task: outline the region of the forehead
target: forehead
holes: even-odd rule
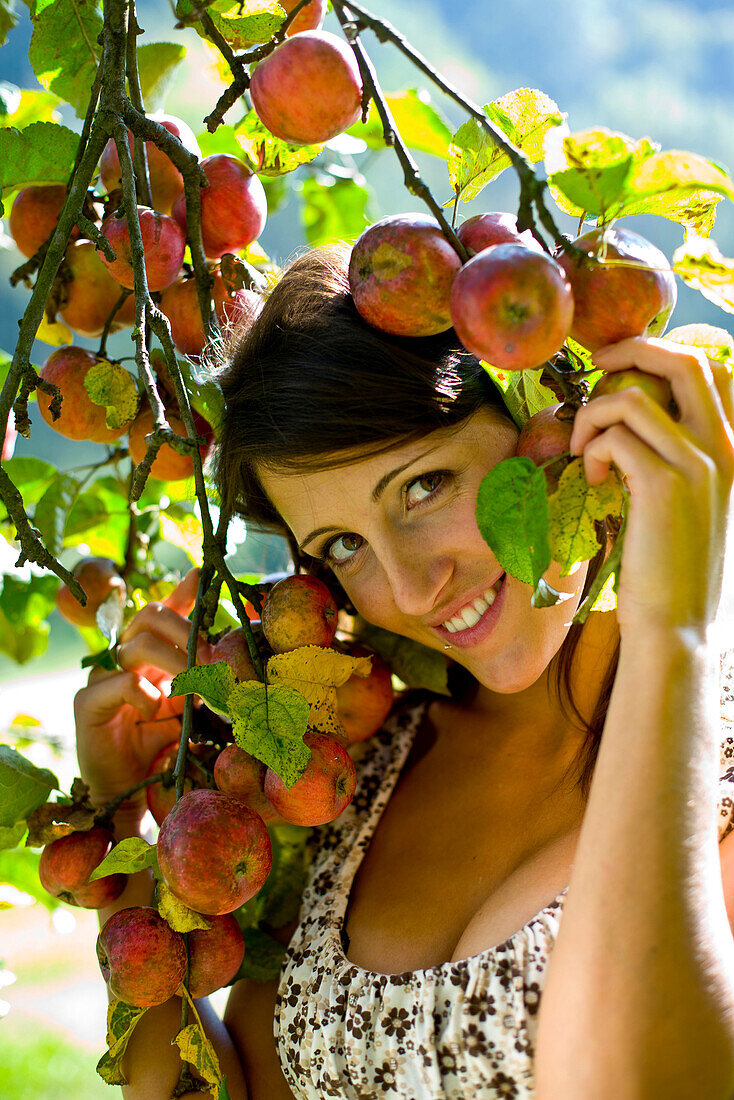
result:
[[[269,499],[296,537],[303,536],[305,527],[321,523],[339,523],[342,515],[352,507],[365,508],[378,506],[373,497],[390,475],[394,473],[396,486],[404,483],[395,472],[416,473],[426,472],[427,464],[456,462],[466,466],[479,461],[487,471],[501,459],[513,453],[519,432],[510,418],[491,406],[486,406],[457,425],[432,432],[421,438],[377,454],[351,455],[341,464],[322,469],[300,471],[256,465],[256,473]]]

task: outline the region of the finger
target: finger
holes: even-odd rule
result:
[[[708,359],[703,352],[689,346],[679,345],[657,338],[634,337],[606,347],[593,354],[594,364],[604,370],[614,372],[634,366],[648,372],[668,379],[681,415],[681,422],[686,424],[707,449],[720,447],[727,437],[723,408]]]
[[[144,631],[118,645],[118,661],[121,668],[131,671],[146,672],[152,668],[172,678],[186,669],[188,663],[186,651],[164,638],[150,632]]]
[[[662,459],[668,463],[682,469],[686,468],[690,460],[698,458],[700,451],[690,433],[685,427],[673,421],[654,399],[637,387],[632,387],[616,393],[602,396],[591,401],[577,411],[569,446],[572,454],[583,454],[591,441],[599,433],[615,424],[624,424],[632,431]]]
[[[734,368],[716,360],[709,359],[709,364],[711,368],[714,380],[725,414],[730,425],[734,428]]]
[[[77,724],[82,723],[97,725],[103,724],[112,719],[123,705],[128,704],[140,712],[144,719],[152,720],[158,711],[164,696],[158,688],[143,677],[132,671],[114,673],[111,677],[96,680],[78,692],[74,701],[74,708]]]
[[[178,612],[162,602],[154,601],[146,605],[135,615],[121,635],[121,646],[142,634],[154,635],[177,647],[183,652],[187,652],[191,626],[190,622]],[[197,645],[197,663],[207,663],[211,648],[204,638],[199,638]]]
[[[170,608],[185,617],[191,612],[196,601],[200,575],[199,567],[190,569],[176,587],[163,602]]]

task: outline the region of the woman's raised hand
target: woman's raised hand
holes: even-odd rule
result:
[[[145,779],[154,755],[180,735],[183,697],[167,698],[172,678],[186,667],[190,623],[185,617],[191,611],[196,598],[199,570],[190,570],[167,599],[148,604],[135,615],[122,634],[117,654],[121,671],[92,670],[86,687],[78,692],[75,699],[78,756],[82,778],[89,785],[93,802],[100,805]],[[145,811],[145,792],[141,791],[118,811],[135,828]],[[208,660],[211,647],[201,638],[196,661],[204,663]]]
[[[591,484],[603,481],[612,463],[624,478],[630,493],[630,506],[623,550],[617,614],[621,632],[659,627],[704,630],[714,621],[721,601],[724,564],[731,536],[732,488],[734,484],[734,380],[728,367],[707,358],[703,351],[661,339],[640,337],[627,339],[594,353],[594,364],[610,373],[635,367],[668,380],[681,415],[676,421],[644,391],[631,387],[593,400],[577,412],[571,442],[572,453],[583,455],[586,477]]]

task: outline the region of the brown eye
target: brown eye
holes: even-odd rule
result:
[[[436,472],[420,476],[410,483],[407,487],[405,493],[406,505],[409,507],[420,504],[431,496],[440,488],[445,477],[445,474],[441,472]]]
[[[327,558],[336,564],[342,564],[349,560],[364,543],[362,537],[353,533],[340,536],[331,542],[327,548]]]

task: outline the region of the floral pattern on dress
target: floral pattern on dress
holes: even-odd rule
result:
[[[533,1063],[540,1003],[548,961],[557,937],[567,888],[506,941],[470,958],[404,974],[380,974],[355,966],[348,958],[341,933],[353,879],[407,757],[428,704],[399,708],[357,761],[358,782],[354,800],[336,821],[313,831],[313,857],[301,908],[300,921],[286,953],[276,1002],[274,1032],[282,1069],[296,1100],[380,1100],[392,1097],[404,1100],[463,1100],[472,1095],[492,1100],[526,1100],[534,1095]],[[722,728],[719,838],[734,830],[734,722]],[[734,678],[722,676],[722,694],[734,712]]]

